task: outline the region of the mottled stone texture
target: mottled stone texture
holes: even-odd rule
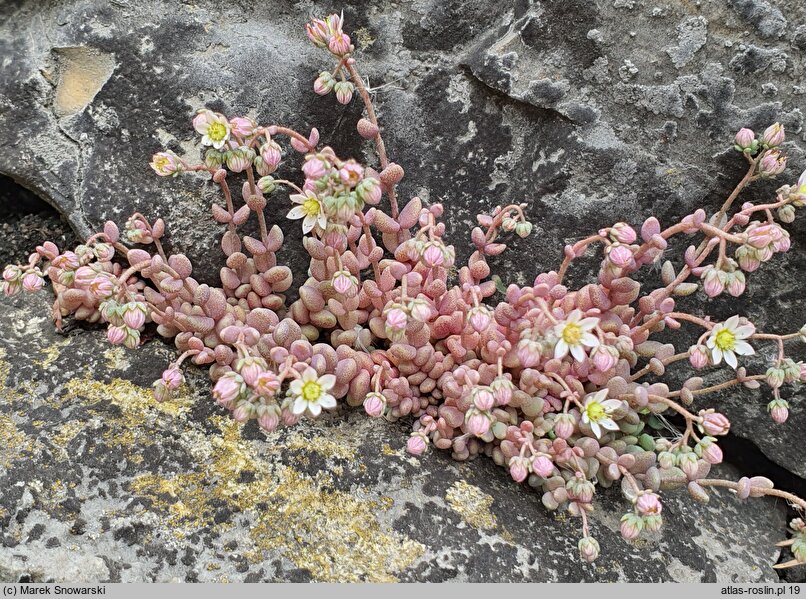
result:
[[[10,345],[9,334],[24,335],[5,315],[1,320],[11,387],[29,386],[1,404],[20,443],[12,445],[4,483],[6,546],[0,553],[0,575],[124,579],[348,579],[367,575],[417,579],[562,579],[654,580],[771,578],[768,524],[779,524],[783,514],[725,500],[730,511],[706,524],[722,503],[703,508],[671,503],[667,511],[684,528],[640,547],[612,543],[618,509],[610,506],[596,525],[611,559],[597,570],[571,560],[572,535],[529,497],[481,462],[459,467],[433,456],[416,465],[401,455],[403,429],[353,416],[274,435],[268,444],[250,428],[242,442],[235,426],[213,415],[201,373],[181,407],[155,407],[115,376],[146,385],[168,360],[169,350],[152,342],[119,373],[99,358],[105,350],[96,334],[68,338],[77,350],[64,352],[45,368],[26,363],[23,352],[51,348],[46,320],[33,322],[40,346]],[[715,208],[742,175],[743,163],[728,147],[733,132],[743,125],[759,129],[778,119],[788,127],[791,180],[806,166],[802,128],[806,39],[806,5],[798,0],[717,0],[709,2],[638,0],[516,2],[418,0],[404,3],[345,2],[345,18],[359,48],[359,66],[368,75],[390,153],[407,171],[400,193],[446,203],[449,232],[461,260],[469,253],[468,235],[475,214],[501,202],[524,201],[536,232],[491,262],[506,282],[524,283],[558,264],[563,244],[617,220],[639,223],[654,213],[665,225],[700,206]],[[84,235],[109,218],[122,222],[132,210],[166,218],[171,246],[190,255],[210,281],[221,262],[217,229],[206,216],[215,189],[198,178],[157,179],[146,162],[162,146],[192,158],[198,155],[189,118],[201,106],[306,130],[315,125],[341,155],[374,160],[372,149],[354,134],[360,103],[344,107],[312,93],[311,83],[328,59],[309,45],[301,27],[306,18],[335,8],[322,2],[0,1],[0,170],[48,200]],[[692,297],[680,304],[724,318],[739,311],[768,332],[788,332],[806,322],[803,281],[805,229],[803,217],[790,227],[795,249],[748,277],[749,293],[740,300]],[[775,427],[764,413],[765,396],[732,392],[707,401],[724,407],[737,433],[798,477],[806,477],[802,448],[806,409],[795,397],[789,426]],[[492,533],[466,523],[447,498],[468,495],[460,480],[478,487],[497,524]],[[298,227],[286,224],[287,242],[279,257],[303,277],[305,264]],[[775,182],[752,186],[748,199],[770,198]],[[282,222],[288,199],[279,195],[268,221]],[[33,314],[4,301],[6,313],[26,321]],[[351,512],[339,516],[319,506],[323,499]],[[360,518],[361,532],[344,530],[346,519]],[[31,455],[39,456],[43,471],[30,468]],[[288,536],[293,525],[307,531],[298,538]],[[581,269],[571,276],[578,283],[590,274]],[[751,364],[764,369],[769,351]],[[128,393],[139,397],[132,415]]]

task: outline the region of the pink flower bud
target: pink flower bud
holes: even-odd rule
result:
[[[295,415],[291,410],[287,409],[283,409],[281,413],[281,419],[284,426],[289,427],[294,425],[300,420],[300,415]]]
[[[540,361],[542,354],[542,347],[539,342],[527,338],[521,340],[518,345],[517,355],[521,365],[527,368],[534,366]]]
[[[787,401],[780,399],[776,399],[768,404],[768,408],[773,421],[778,424],[783,424],[789,418],[789,405]]]
[[[113,295],[115,288],[115,286],[112,280],[109,276],[99,275],[90,284],[88,289],[95,299],[102,300],[107,299]]]
[[[425,437],[421,434],[415,433],[408,439],[406,448],[407,452],[413,455],[417,456],[421,455],[425,452],[427,445]]]
[[[608,253],[608,260],[616,266],[620,268],[625,268],[634,263],[632,252],[628,246],[615,244],[610,246]]]
[[[776,122],[765,130],[761,138],[763,144],[768,147],[776,147],[781,145],[785,139],[785,133],[784,126]]]
[[[274,412],[266,412],[258,418],[258,425],[267,432],[271,432],[275,430],[278,426],[280,421],[278,415]]]
[[[231,132],[236,135],[243,138],[250,137],[255,132],[256,126],[255,122],[248,118],[242,117],[235,117],[229,120],[231,127]]]
[[[703,272],[703,287],[706,294],[710,297],[715,297],[721,294],[724,290],[724,284],[719,272],[722,272],[711,266]]]
[[[646,493],[639,496],[636,502],[636,508],[641,516],[660,514],[662,510],[662,504],[659,496],[654,493]]]
[[[306,177],[310,179],[318,179],[324,176],[327,172],[325,163],[314,156],[310,156],[303,165],[302,169]]]
[[[370,392],[366,397],[363,403],[364,408],[367,414],[372,417],[378,417],[382,416],[386,408],[386,398],[380,393],[374,392]]]
[[[468,313],[468,321],[473,329],[477,332],[481,333],[488,329],[491,323],[491,316],[489,310],[484,307],[480,306],[470,310]]]
[[[28,292],[35,292],[41,290],[44,284],[44,281],[41,276],[35,273],[29,273],[23,277],[22,284],[23,289]]]
[[[467,420],[467,431],[472,434],[480,437],[484,435],[489,431],[491,423],[490,419],[486,413],[474,411]]]
[[[405,312],[399,308],[393,308],[387,313],[386,322],[386,327],[391,330],[397,332],[404,331],[407,325],[407,317]]]
[[[495,405],[495,399],[489,387],[475,387],[471,393],[474,405],[480,410],[485,411],[491,410]]]
[[[500,406],[505,406],[511,401],[514,388],[513,383],[508,379],[502,376],[498,376],[493,381],[490,386],[497,405]]]
[[[528,475],[528,460],[518,456],[513,456],[509,462],[509,471],[512,478],[519,483],[526,479]]]
[[[22,269],[15,265],[9,265],[4,269],[3,274],[3,279],[7,282],[17,282],[22,277],[23,273]]]
[[[594,366],[601,372],[606,372],[617,365],[619,353],[617,349],[613,346],[603,345],[599,344],[593,351],[591,355]]]
[[[690,348],[689,353],[690,351],[689,360],[693,368],[699,369],[703,368],[709,364],[709,354],[706,347],[702,345],[695,345]]]
[[[339,171],[339,176],[343,183],[351,187],[355,187],[361,180],[365,171],[362,166],[352,161],[345,163]]]
[[[611,234],[618,242],[629,245],[635,242],[637,238],[637,235],[634,229],[626,223],[621,222],[614,224],[611,230]]]
[[[702,449],[702,459],[708,463],[713,465],[720,464],[723,460],[723,453],[720,447],[715,443],[710,443]]]
[[[334,88],[337,100],[341,104],[345,105],[350,103],[353,95],[354,86],[351,82],[341,81],[335,84]]]
[[[252,410],[250,404],[243,402],[235,408],[231,416],[238,422],[245,422],[250,419],[252,414]]]
[[[243,380],[240,375],[233,372],[228,372],[218,380],[213,389],[212,396],[221,405],[226,408],[230,408],[232,404],[242,392],[243,384]]]
[[[533,472],[540,477],[547,478],[553,474],[554,470],[554,464],[550,458],[545,455],[538,455],[532,460],[531,467]]]
[[[262,159],[271,169],[275,169],[280,163],[282,159],[282,149],[275,141],[269,141],[261,146],[260,151]]]
[[[755,139],[755,133],[751,129],[747,128],[741,128],[737,133],[735,137],[735,143],[739,148],[743,150],[751,148]]]
[[[559,415],[555,418],[554,425],[554,432],[557,437],[563,439],[568,439],[573,435],[576,422],[574,417],[572,414],[564,413]]]
[[[322,48],[326,47],[330,36],[329,28],[323,20],[319,19],[315,19],[310,23],[306,25],[306,32],[310,40],[318,47]]]
[[[252,387],[256,394],[262,397],[271,397],[280,389],[280,382],[276,374],[272,372],[264,370],[259,373],[255,378]]]
[[[350,51],[351,41],[348,35],[344,33],[337,33],[329,39],[328,47],[331,52],[339,56],[342,56],[346,54]]]
[[[633,540],[637,538],[643,528],[643,521],[641,517],[632,513],[628,513],[623,516],[621,520],[620,530],[622,537],[626,540]]]
[[[332,91],[335,84],[335,81],[330,72],[323,70],[314,82],[313,88],[315,93],[322,96],[326,95]]]
[[[785,156],[781,154],[776,150],[768,150],[763,155],[759,163],[759,174],[764,178],[770,178],[779,174],[785,170],[787,160]]]
[[[126,310],[123,315],[123,320],[126,325],[127,326],[132,329],[138,330],[144,326],[145,322],[145,314],[137,308],[132,310]]]
[[[88,288],[93,281],[98,276],[98,272],[90,266],[80,266],[75,272],[75,285],[84,289]]]
[[[702,419],[701,427],[708,435],[715,436],[726,435],[730,429],[730,422],[723,414],[715,412],[709,412],[701,411],[700,415]]]
[[[727,290],[729,294],[733,297],[737,297],[741,295],[745,290],[745,278],[742,272],[738,272],[731,273],[731,276],[727,285]]]
[[[161,379],[154,382],[153,387],[153,394],[156,401],[161,403],[170,399],[171,392],[166,386]]]
[[[353,279],[352,275],[346,271],[338,271],[333,277],[332,282],[333,288],[339,293],[345,295],[354,296],[357,292],[357,286]]]
[[[577,543],[581,558],[587,562],[591,563],[597,559],[600,553],[600,547],[597,541],[592,537],[584,537]]]
[[[107,338],[109,342],[113,345],[120,345],[125,341],[126,337],[126,329],[122,327],[116,326],[110,326],[107,330]]]
[[[760,265],[760,261],[757,256],[755,248],[748,245],[743,245],[736,249],[735,255],[741,269],[747,272],[752,272],[758,269]]]
[[[181,371],[177,367],[173,367],[165,370],[162,374],[161,380],[167,389],[174,390],[179,388],[184,382],[184,377]]]
[[[427,243],[422,253],[422,260],[425,265],[432,268],[443,264],[445,260],[445,256],[442,248],[437,243]]]

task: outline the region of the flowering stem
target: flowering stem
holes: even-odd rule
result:
[[[719,384],[691,391],[692,395],[701,395],[712,392],[721,390],[747,381],[758,380],[763,380],[767,376],[759,374],[760,375],[753,375],[739,379],[738,378],[729,380]],[[669,392],[669,397],[677,397],[681,395],[681,391]]]
[[[784,499],[797,506],[803,511],[806,511],[806,501],[795,495],[782,490],[757,487],[753,487],[754,491],[759,492],[763,495],[776,497]],[[701,479],[696,481],[700,486],[707,487],[718,487],[727,488],[738,492],[739,486],[737,482],[720,479]]]
[[[361,97],[367,111],[368,118],[372,124],[378,127],[378,120],[368,91],[352,60],[347,60],[345,65]],[[381,170],[385,169],[389,164],[384,142],[379,131],[375,136],[375,141],[381,168]],[[388,193],[391,210],[391,216],[396,219],[399,213],[396,195],[393,185],[389,187]]]
[[[264,215],[263,210],[256,211],[260,230],[261,241],[266,247],[268,244],[268,232]],[[257,191],[252,166],[250,165],[247,170],[247,176],[251,193],[253,196],[257,196]]]

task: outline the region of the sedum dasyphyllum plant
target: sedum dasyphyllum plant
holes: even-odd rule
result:
[[[690,411],[694,398],[737,385],[768,388],[770,417],[779,424],[787,420],[788,406],[778,393],[782,385],[806,381],[806,366],[785,356],[785,342],[806,338],[806,328],[784,335],[762,333],[738,314],[722,322],[678,309],[676,298],[693,294],[701,285],[708,296],[743,294],[746,275],[791,246],[781,222],[789,224],[806,201],[806,173],[765,203],[734,203],[751,182],[784,173],[784,127],[774,123],[759,137],[747,128],[736,133],[735,146],[748,171],[718,211],[710,217],[703,208],[665,228],[652,216],[637,229],[621,221],[567,247],[559,270],[539,274],[529,287],[510,285],[496,305],[490,300],[497,290],[486,258],[505,251],[504,234],[529,235],[523,204],[503,206],[480,216],[470,239],[476,250],[457,272],[453,246],[446,243],[442,204],[426,207],[415,197],[400,209],[396,189],[404,170],[388,159],[371,98],[355,65],[354,48],[338,14],[308,24],[309,40],[327,51],[335,66],[317,77],[313,91],[347,105],[357,90],[367,112],[356,126],[361,137],[376,142],[378,169],[340,158],[331,147],[320,147],[316,128],[307,137],[289,128],[201,110],[192,121],[206,151],[200,165],[166,151],[154,155],[151,165],[160,177],[205,171],[221,189],[223,204],[212,204],[212,217],[226,228],[220,244],[226,257],[217,288],[194,280],[190,260],[182,254],[166,255],[161,244],[166,224],[135,213],[127,222],[122,236],[113,222],[70,252],[45,241],[24,265],[6,267],[2,289],[8,295],[41,289],[47,274],[57,297],[52,311],[58,327],[64,317],[108,324],[108,342],[136,348],[149,321],[182,352],[154,385],[156,401],[167,401],[183,383],[182,364],[210,365],[214,399],[240,422],[254,419],[267,432],[340,405],[362,406],[370,417],[415,420],[407,451],[418,456],[432,445],[463,461],[483,453],[508,470],[512,478],[539,490],[548,510],[566,510],[581,521],[580,557],[592,562],[601,552],[587,525],[596,490],[618,484],[630,507],[621,520],[621,534],[628,541],[662,526],[659,492],[686,486],[694,500],[708,502],[708,488],[725,487],[741,498],[775,496],[804,511],[806,502],[759,476],[732,481],[709,478],[709,469],[723,460],[717,437],[729,433],[729,419],[713,409]],[[295,301],[288,306],[285,294],[292,286],[292,272],[275,261],[284,236],[279,226],[268,227],[264,214],[268,203],[291,206],[288,219],[300,221],[311,266]],[[567,269],[593,245],[604,249],[597,280],[574,290],[563,284]],[[646,266],[660,263],[670,238],[683,235],[693,239],[678,264],[662,262],[662,288],[645,289],[637,277]],[[695,375],[675,390],[661,380],[666,369],[679,361],[696,370],[719,366],[727,372],[724,382],[708,387]],[[749,374],[739,362],[766,341],[777,345],[778,356],[765,373]],[[702,332],[695,346],[679,348],[652,339],[659,332],[686,326]],[[788,541],[795,558],[777,568],[806,562],[806,524],[795,518]],[[276,175],[289,148],[304,155],[301,184]],[[238,228],[254,215],[260,236],[239,235]],[[671,428],[665,415],[682,416],[683,430]]]

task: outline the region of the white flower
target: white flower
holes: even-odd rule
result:
[[[202,135],[202,144],[206,146],[211,146],[217,149],[224,147],[230,136],[231,130],[231,126],[228,120],[222,115],[203,108],[193,119],[193,125],[196,131]]]
[[[318,416],[321,412],[322,408],[329,409],[335,408],[337,404],[335,397],[328,392],[332,389],[336,382],[336,376],[327,373],[319,378],[315,369],[307,367],[299,379],[292,381],[289,388],[291,396],[294,401],[292,408],[293,414],[298,415],[304,412],[313,417]]]
[[[736,354],[743,355],[754,355],[754,349],[745,340],[755,333],[755,328],[751,323],[739,326],[739,315],[734,315],[724,322],[715,325],[706,341],[706,345],[711,351],[712,360],[715,365],[720,363],[723,358],[727,364],[736,369],[738,364]]]
[[[286,216],[290,219],[299,219],[304,217],[302,225],[303,233],[309,233],[317,224],[320,230],[324,230],[327,225],[327,219],[322,204],[315,194],[309,190],[305,190],[305,194],[296,194],[289,196],[293,203],[300,204],[292,208]]]
[[[597,438],[601,438],[602,434],[601,428],[615,431],[620,429],[618,424],[610,417],[615,410],[621,407],[622,402],[615,399],[607,399],[608,389],[603,389],[587,396],[583,405],[582,416],[582,421],[589,424],[590,428]]]
[[[561,322],[554,326],[554,333],[558,338],[554,352],[554,358],[559,359],[564,357],[570,352],[575,359],[580,362],[584,361],[587,357],[585,347],[592,348],[599,345],[599,340],[591,332],[598,324],[599,318],[591,317],[582,319],[582,312],[576,308],[568,316],[565,321]]]

